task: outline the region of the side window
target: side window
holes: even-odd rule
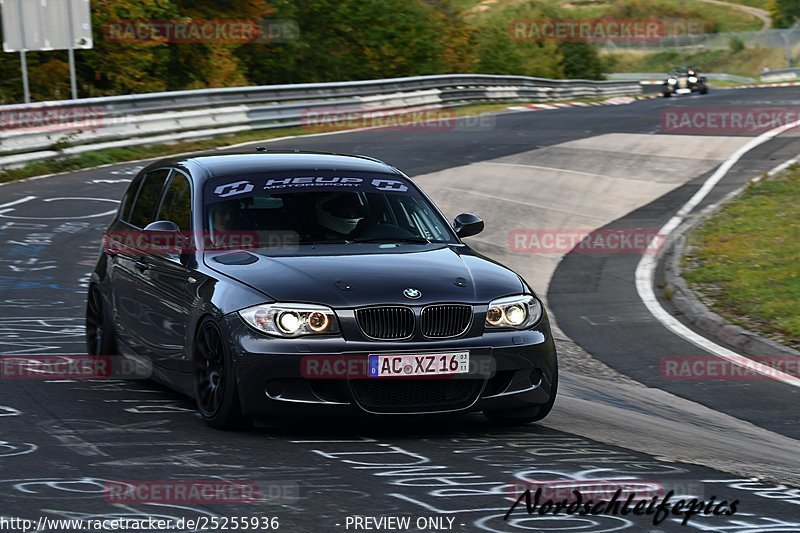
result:
[[[120,207],[120,218],[122,221],[129,222],[132,208],[143,178],[143,174],[138,174],[133,180],[126,192],[122,200]]]
[[[170,171],[167,169],[154,171],[146,175],[137,195],[129,221],[133,225],[139,228],[143,228],[154,221],[158,210],[163,188]]]
[[[180,173],[174,172],[167,189],[158,215],[156,220],[165,220],[174,222],[182,231],[191,230],[191,188],[188,179]]]

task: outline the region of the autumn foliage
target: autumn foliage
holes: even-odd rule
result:
[[[175,90],[286,83],[340,81],[433,74],[476,72],[550,77],[575,76],[575,61],[564,61],[567,50],[555,43],[515,43],[508,34],[508,15],[473,20],[450,0],[91,0],[94,49],[76,51],[79,94],[81,98]],[[167,42],[163,40],[109,39],[105,28],[119,21],[171,21],[235,20],[290,21],[300,30],[294,39],[272,42],[268,39],[252,42],[209,40],[198,42]],[[70,97],[66,51],[28,53],[31,93],[34,101],[62,99]],[[19,54],[0,54],[0,105],[22,101]],[[574,52],[595,59],[593,48],[587,46]],[[588,77],[597,77],[601,71],[596,64],[585,69]]]

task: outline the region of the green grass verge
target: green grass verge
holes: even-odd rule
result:
[[[746,6],[753,7],[769,11],[772,0],[724,0],[730,3],[740,4]]]
[[[54,159],[31,163],[19,168],[0,170],[0,183],[14,181],[35,176],[72,171],[128,161],[156,158],[182,153],[206,151],[241,143],[265,141],[282,137],[307,135],[316,133],[347,130],[353,127],[309,127],[301,126],[244,132],[237,134],[219,136],[205,139],[165,144],[156,144],[104,149],[73,155],[67,155]],[[451,109],[456,116],[473,116],[498,111],[515,104],[511,103],[496,104],[480,104]]]
[[[726,49],[692,52],[675,50],[658,52],[630,51],[608,53],[612,61],[612,72],[667,72],[674,66],[693,65],[702,72],[724,73],[750,77],[758,79],[763,69],[768,68],[772,70],[785,68],[786,63],[783,49],[774,48],[749,48],[735,53]]]
[[[684,278],[710,308],[733,323],[763,334],[789,346],[800,348],[800,168],[796,165],[776,177],[750,186],[740,195],[690,234],[686,253],[683,258]]]
[[[632,0],[615,2],[599,0],[537,0],[531,3],[524,0],[454,0],[456,6],[471,15],[479,18],[483,15],[515,9],[527,3],[534,6],[543,8],[555,18],[580,19],[592,19],[610,17],[637,19],[637,18],[690,19],[703,22],[707,30],[715,32],[744,31],[757,31],[762,29],[763,22],[751,14],[733,7],[705,2],[701,0]],[[734,3],[751,5],[767,0],[739,0]]]

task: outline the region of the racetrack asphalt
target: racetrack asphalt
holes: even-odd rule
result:
[[[347,516],[452,517],[455,531],[686,531],[800,531],[797,424],[797,390],[771,381],[684,381],[665,378],[659,370],[661,358],[703,356],[702,350],[672,334],[651,317],[636,294],[633,275],[639,254],[521,252],[512,247],[507,235],[514,230],[658,229],[698,188],[712,170],[755,133],[723,132],[711,135],[669,134],[659,131],[663,112],[676,109],[789,107],[796,103],[795,88],[714,91],[706,96],[638,101],[633,104],[497,114],[479,121],[463,119],[456,128],[360,131],[271,142],[269,148],[329,151],[369,155],[393,164],[415,178],[449,215],[473,209],[487,220],[487,231],[470,242],[475,248],[519,270],[545,299],[555,319],[564,368],[562,390],[552,415],[540,425],[498,431],[476,414],[448,422],[368,425],[316,420],[296,425],[227,433],[206,429],[189,400],[146,381],[3,380],[0,402],[0,517],[75,518],[130,516],[278,516],[284,531],[346,531]],[[83,314],[87,278],[98,253],[100,236],[130,178],[144,164],[131,163],[0,186],[0,354],[83,353]],[[736,516],[695,517],[685,527],[674,516],[657,526],[641,516],[550,518],[516,511],[508,522],[502,519],[517,485],[531,479],[608,479],[659,483],[701,497],[740,501]],[[258,483],[263,499],[257,503],[114,503],[102,496],[108,480],[235,480]],[[745,156],[704,202],[713,203],[749,179],[800,153],[800,144],[790,133],[763,145]]]

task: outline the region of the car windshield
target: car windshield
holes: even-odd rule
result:
[[[393,175],[380,175],[352,172],[346,174],[314,171],[310,174],[293,173],[217,178],[206,183],[204,199],[204,218],[211,248],[240,248],[247,244],[256,248],[308,245],[372,243],[420,244],[457,242],[448,224],[424,196],[405,178]]]

